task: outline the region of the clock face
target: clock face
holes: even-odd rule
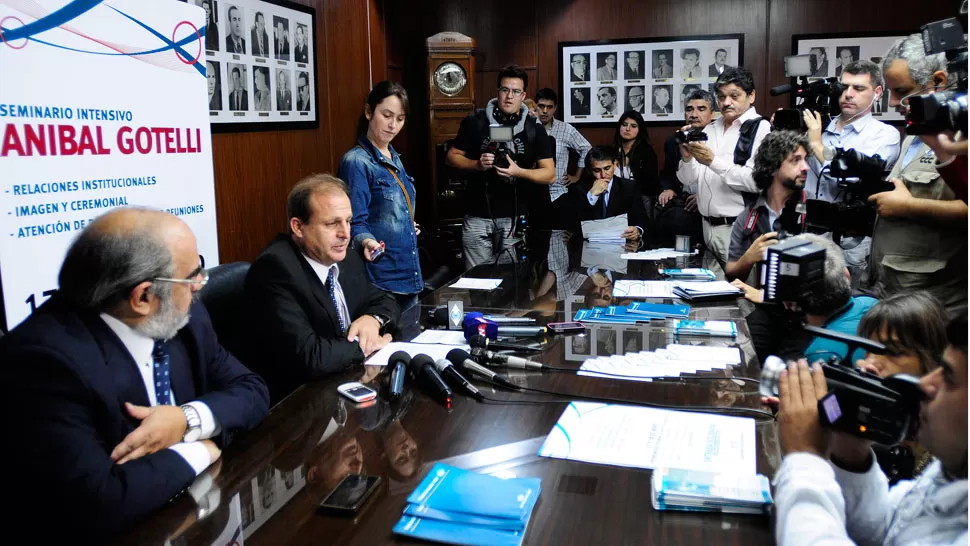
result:
[[[453,96],[461,92],[467,84],[467,77],[465,71],[461,65],[453,62],[445,62],[438,66],[434,73],[434,80],[440,92],[448,96]]]

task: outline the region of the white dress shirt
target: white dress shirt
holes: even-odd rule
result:
[[[825,545],[893,545],[930,544],[934,545],[967,544],[968,537],[967,498],[967,479],[948,480],[944,475],[940,461],[934,461],[915,480],[904,480],[889,489],[887,480],[871,455],[872,463],[868,471],[861,473],[848,472],[815,455],[807,453],[792,453],[785,457],[775,477],[776,540],[780,546]]]
[[[759,191],[752,177],[753,166],[757,150],[770,129],[770,124],[766,119],[760,122],[754,139],[751,156],[744,165],[734,164],[734,152],[740,136],[740,129],[743,122],[758,117],[755,107],[751,107],[729,126],[725,128],[723,116],[703,129],[708,136],[707,146],[711,148],[715,156],[710,165],[706,166],[692,158],[688,161],[680,161],[677,172],[677,177],[684,185],[687,192],[697,195],[696,203],[700,214],[707,217],[736,217],[745,209],[742,191],[755,193]]]
[[[822,132],[822,143],[824,147],[852,149],[869,156],[877,154],[891,166],[899,155],[900,135],[896,128],[875,119],[870,113],[846,125],[840,132],[837,128],[838,118],[833,119]],[[805,188],[808,198],[835,202],[840,192],[837,179],[831,176],[828,170],[820,177],[823,169],[830,165],[830,161],[821,162],[811,154],[809,158],[810,171],[806,179]]]
[[[154,384],[154,361],[152,356],[155,340],[138,333],[126,324],[115,317],[103,313],[99,316],[117,336],[128,351],[137,366],[145,387],[150,406],[158,405]],[[208,450],[204,445],[197,441],[188,443],[182,442],[168,447],[182,456],[198,475],[212,463]],[[208,439],[220,433],[221,428],[215,419],[210,409],[205,403],[198,401],[189,401],[184,404],[191,406],[198,412],[201,422],[201,434],[200,439]]]
[[[340,315],[345,327],[349,329],[351,322],[347,302],[343,291],[339,281],[339,266],[335,263],[328,267],[314,260],[305,254],[303,255],[326,289],[330,269],[334,269],[334,293],[337,304],[337,311]]]

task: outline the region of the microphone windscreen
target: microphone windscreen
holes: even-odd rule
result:
[[[409,364],[411,360],[411,356],[407,352],[399,350],[391,354],[388,360],[388,366],[392,366],[399,361],[403,361],[405,365]]]
[[[470,359],[470,355],[465,351],[459,348],[455,348],[448,352],[446,358],[450,361],[456,366],[460,366],[460,364],[466,360]]]
[[[769,94],[772,96],[776,96],[784,94],[791,92],[793,88],[791,84],[783,84],[770,89]]]
[[[411,369],[413,374],[416,376],[424,366],[425,364],[429,364],[434,365],[434,360],[429,356],[425,354],[418,354],[411,358],[409,365]]]
[[[448,326],[448,311],[447,307],[441,307],[434,310],[432,314],[431,319],[432,323],[437,326]]]

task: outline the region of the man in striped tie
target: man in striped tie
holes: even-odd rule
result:
[[[270,388],[272,401],[279,400],[302,383],[342,371],[356,365],[391,341],[390,331],[401,313],[393,297],[371,284],[358,249],[348,249],[351,242],[350,225],[353,214],[346,184],[332,175],[312,175],[296,184],[287,199],[289,234],[279,234],[264,250],[250,268],[246,281],[248,337],[253,345],[248,364],[265,378]]]

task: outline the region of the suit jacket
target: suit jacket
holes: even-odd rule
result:
[[[241,46],[239,50],[236,50],[231,34],[227,35],[225,40],[226,44],[226,53],[246,54],[246,43],[244,38],[240,37],[239,39]]]
[[[288,40],[284,39],[281,44],[281,42],[278,38],[274,38],[274,47],[277,60],[278,59],[288,59],[290,54],[290,48]]]
[[[16,493],[17,501],[8,506],[7,518],[30,527],[35,541],[48,544],[48,538],[67,538],[72,542],[102,542],[168,502],[193,481],[195,474],[190,465],[173,450],[165,449],[118,466],[110,458],[111,450],[140,424],[125,411],[124,402],[147,406],[149,401],[144,381],[129,351],[97,313],[77,311],[56,294],[0,342],[0,360],[4,368],[0,378],[0,405],[6,418],[6,431],[15,442],[3,450],[2,462],[9,471],[6,486]],[[234,433],[255,427],[268,412],[269,399],[266,384],[219,344],[204,306],[197,302],[191,307],[191,320],[169,343],[172,387],[177,404],[197,400],[207,405],[223,431],[217,442],[224,446]],[[25,522],[40,520],[36,526]]]
[[[206,50],[218,51],[218,33],[219,35],[218,26],[216,23],[208,23],[206,30]]]
[[[296,108],[300,111],[310,111],[311,107],[311,105],[309,101],[309,97],[307,97],[307,101],[305,103],[301,103],[298,97],[297,100],[297,104],[298,108]]]
[[[217,87],[214,94],[209,102],[209,110],[222,110],[221,95],[221,90]]]
[[[656,67],[652,70],[653,77],[656,79],[661,78],[672,78],[672,66],[668,65],[660,68],[660,66]]]
[[[305,43],[302,47],[297,45],[294,49],[294,58],[296,62],[300,62],[304,63],[308,62],[308,48],[306,44]]]
[[[260,35],[254,27],[251,31],[251,41],[252,55],[257,56],[268,56],[270,44],[268,40],[268,35],[264,30],[261,34],[262,40],[262,49],[259,49],[259,39]]]
[[[628,226],[639,226],[646,234],[647,224],[647,217],[643,202],[641,193],[635,181],[614,176],[607,205],[605,217],[611,217],[626,213],[628,217]],[[604,194],[600,195],[592,206],[588,201],[587,194],[592,187],[592,180],[585,176],[586,180],[570,186],[571,207],[578,217],[578,221],[599,219],[603,219],[601,204]]]
[[[281,93],[279,89],[277,89],[277,110],[282,110],[287,111],[292,110],[292,99],[291,94],[288,89],[286,92]]]
[[[720,75],[720,74],[717,70],[716,63],[713,63],[709,65],[709,77],[716,77]],[[726,64],[722,67],[722,71],[728,68]]]
[[[248,309],[246,320],[252,345],[250,365],[268,381],[273,401],[277,400],[306,381],[342,371],[363,362],[364,356],[358,342],[348,342],[340,328],[338,316],[328,290],[287,234],[280,234],[272,241],[250,267],[245,284]],[[368,314],[381,314],[397,322],[400,311],[393,297],[372,285],[368,279],[363,261],[355,251],[349,250],[340,265],[339,281],[345,296],[351,321]]]
[[[625,79],[631,80],[636,79],[643,79],[643,68],[642,64],[638,66],[636,70],[632,69],[628,63],[625,66],[625,74],[624,72]]]
[[[248,110],[248,95],[245,90],[239,90],[239,99],[240,104],[233,104],[233,92],[230,92],[229,99],[229,104],[230,110]]]

